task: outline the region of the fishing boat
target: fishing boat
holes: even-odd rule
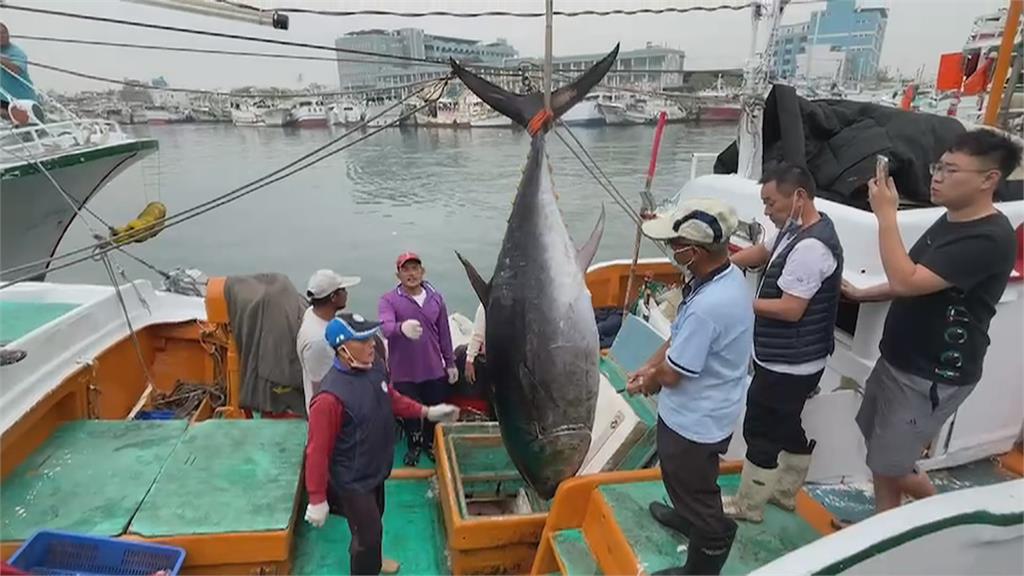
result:
[[[24,282],[0,288],[0,327],[5,347],[25,353],[19,360],[0,368],[0,489],[0,555],[6,560],[38,530],[48,528],[178,547],[186,551],[184,574],[343,574],[350,538],[344,519],[332,516],[320,530],[303,523],[302,466],[306,429],[304,420],[260,417],[249,398],[254,373],[267,374],[275,366],[260,365],[253,343],[281,328],[248,316],[255,310],[273,314],[300,296],[280,276],[196,278],[194,274],[158,289],[145,279],[116,287]],[[632,260],[624,258],[595,264],[585,273],[594,311],[627,309],[620,328],[598,358],[600,385],[591,446],[577,475],[562,481],[552,499],[542,500],[514,467],[494,421],[440,424],[436,434],[436,461],[403,468],[400,447],[386,489],[384,553],[401,560],[406,574],[648,574],[679,563],[686,550],[685,538],[652,520],[647,503],[666,499],[655,452],[656,399],[625,395],[626,379],[666,340],[681,277],[674,263],[662,258]],[[808,401],[803,421],[819,447],[794,512],[769,507],[762,524],[741,524],[724,574],[950,573],[1020,574],[1024,566],[1024,455],[1021,449],[1024,366],[1020,354],[1024,308],[1024,265],[1019,263],[992,322],[983,381],[931,445],[918,466],[930,470],[941,494],[873,516],[863,445],[852,418],[860,401],[857,391],[875,358],[887,304],[844,304],[836,324],[836,346],[818,395]],[[819,199],[845,244],[844,277],[860,287],[884,278],[873,215],[846,203]],[[756,181],[749,172],[695,177],[680,190],[676,201],[710,193],[730,202],[747,225],[732,241],[736,250],[759,240],[755,222],[767,227]],[[899,210],[898,223],[905,242],[914,242],[942,209],[918,207]],[[736,433],[722,464],[719,482],[725,494],[736,492],[743,435]],[[455,346],[468,340],[472,322],[457,312],[448,318]],[[999,204],[1024,239],[1024,200]],[[747,160],[761,151],[740,140],[741,157]],[[238,286],[255,281],[265,289],[243,292]],[[837,532],[838,519],[860,521]],[[781,9],[766,24],[777,25]],[[761,134],[740,133],[759,142]]]
[[[349,100],[336,103],[330,106],[331,125],[353,126],[361,122],[364,116],[364,112],[356,102]]]
[[[318,99],[303,98],[294,102],[290,110],[292,122],[299,128],[319,128],[328,126],[328,112],[322,100]]]
[[[123,132],[117,123],[108,120],[73,118],[66,120],[54,121],[44,124],[4,129],[0,139],[0,256],[4,270],[17,270],[14,276],[35,275],[41,280],[45,278],[48,258],[52,257],[75,216],[102,188],[119,175],[158,149],[158,141],[150,138],[135,138]],[[54,187],[49,178],[61,184],[62,191]]]
[[[598,93],[590,93],[583,100],[571,108],[561,119],[563,123],[571,127],[585,127],[602,126],[607,123],[598,106],[602,96]]]

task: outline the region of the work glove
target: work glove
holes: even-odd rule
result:
[[[325,524],[329,511],[329,505],[326,500],[318,504],[308,503],[305,515],[305,520],[318,529]]]
[[[450,404],[438,404],[426,408],[426,418],[433,422],[453,422],[458,419],[460,411],[458,407]]]
[[[408,338],[412,340],[417,340],[422,336],[423,330],[421,323],[417,320],[412,319],[402,322],[400,328],[402,333]]]
[[[450,385],[455,384],[458,380],[458,370],[455,366],[447,368],[448,382]]]

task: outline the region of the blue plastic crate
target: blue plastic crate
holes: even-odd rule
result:
[[[43,530],[38,532],[25,542],[11,558],[9,563],[16,568],[33,574],[80,575],[109,575],[146,576],[162,571],[171,576],[177,575],[184,561],[185,552],[182,548],[111,538],[95,537],[63,532]]]

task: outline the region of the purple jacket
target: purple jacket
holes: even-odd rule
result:
[[[427,282],[422,283],[427,296],[422,308],[398,286],[382,295],[379,301],[378,319],[382,323],[381,330],[388,342],[388,364],[392,382],[422,382],[446,377],[446,368],[455,366],[447,309],[442,296]],[[420,320],[424,332],[418,341],[412,341],[401,332],[401,324],[408,319]]]

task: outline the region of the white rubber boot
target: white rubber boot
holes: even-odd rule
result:
[[[808,472],[811,460],[811,454],[804,455],[781,452],[778,459],[779,463],[776,487],[769,501],[780,508],[790,511],[794,511],[796,506],[796,495],[803,485]]]
[[[758,523],[763,522],[763,509],[775,489],[778,469],[763,469],[753,464],[749,461],[745,461],[742,472],[740,487],[735,496],[723,498],[723,507],[726,515],[734,519]]]

